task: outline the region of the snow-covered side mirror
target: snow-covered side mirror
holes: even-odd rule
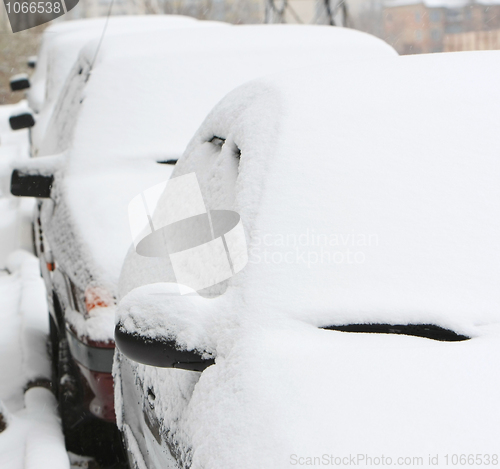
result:
[[[210,307],[217,309],[217,299],[207,299],[200,296],[195,292],[187,295],[180,295],[179,286],[173,283],[156,283],[139,287],[131,291],[119,302],[116,316],[115,343],[120,352],[133,361],[152,366],[167,368],[176,368],[200,372],[215,363],[216,347],[210,331],[214,329],[207,324],[215,317]]]
[[[214,359],[207,359],[203,358],[202,354],[194,350],[189,351],[183,350],[175,340],[152,338],[135,333],[128,332],[124,326],[119,323],[115,329],[115,344],[122,353],[130,359],[136,362],[152,366],[167,368],[175,368],[201,372],[211,365],[215,363]]]
[[[12,116],[9,119],[10,126],[12,130],[18,130],[26,128],[30,128],[35,125],[35,121],[31,113],[23,113],[18,115]]]
[[[27,62],[27,66],[32,69],[34,69],[36,68],[37,60],[37,56],[29,56]]]
[[[16,196],[44,198],[50,198],[55,174],[64,160],[64,154],[39,157],[20,162],[17,162],[13,170],[11,178],[11,193]]]
[[[30,88],[30,82],[27,74],[19,74],[14,76],[10,79],[10,85],[11,91],[18,91]]]
[[[12,172],[11,183],[11,193],[15,196],[45,198],[50,198],[54,177],[45,175],[24,173],[16,169]]]

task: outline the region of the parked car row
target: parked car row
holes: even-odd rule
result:
[[[11,90],[27,89],[27,100],[32,112],[11,117],[11,125],[19,128],[32,128],[31,137],[31,156],[37,156],[49,125],[57,99],[77,58],[80,51],[90,40],[100,38],[105,28],[106,38],[136,32],[142,32],[189,27],[195,24],[199,27],[223,26],[223,23],[207,22],[198,22],[192,18],[173,15],[150,15],[146,16],[137,16],[111,17],[106,26],[106,18],[97,18],[58,23],[48,28],[44,31],[40,49],[33,75],[30,80],[26,75],[12,77],[11,82]]]
[[[500,440],[500,409],[496,393],[500,343],[498,181],[500,174],[495,118],[500,95],[496,82],[500,52],[401,57],[381,40],[353,30],[323,26],[231,26],[180,17],[116,18],[116,31],[99,38],[102,22],[87,20],[47,29],[27,99],[33,111],[32,159],[13,169],[11,193],[37,198],[33,235],[49,303],[54,392],[57,396],[68,450],[94,456],[104,465],[127,463],[137,468],[287,468],[297,458],[329,452],[359,453],[460,450],[491,453]],[[214,210],[238,213],[248,246],[248,265],[239,272],[214,281],[213,288],[182,296],[170,255],[140,255],[132,243],[127,212],[130,201],[148,189],[194,173],[209,221]],[[188,200],[179,201],[166,189],[157,197],[163,214],[179,202],[189,213]],[[173,231],[165,230],[161,241],[169,245]]]

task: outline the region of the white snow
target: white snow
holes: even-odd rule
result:
[[[287,320],[278,322],[243,323],[231,352],[202,374],[196,386],[179,427],[190,436],[193,449],[193,468],[289,468],[292,455],[307,456],[366,454],[380,457],[423,456],[426,461],[429,454],[439,454],[442,462],[445,454],[481,453],[498,454],[500,441],[500,405],[497,398],[500,339],[498,327],[467,343],[437,343],[430,340],[410,337],[344,333],[318,330],[301,323]],[[162,370],[157,373],[170,378],[154,392],[166,394],[177,380],[174,370]],[[168,418],[176,411],[162,408]]]
[[[8,257],[12,251],[20,247],[30,250],[32,246],[31,225],[34,202],[34,200],[26,199],[17,200],[11,196],[9,197],[0,197],[0,213],[2,214],[0,218],[0,268],[4,268],[6,262]]]
[[[8,116],[26,110],[26,102],[22,101],[15,105],[0,106],[0,136],[2,143],[0,147],[0,318],[2,326],[0,332],[0,411],[8,426],[0,435],[0,467],[11,469],[45,469],[49,461],[51,469],[69,469],[69,461],[60,425],[55,398],[49,390],[39,387],[34,387],[25,392],[27,384],[39,380],[51,380],[50,364],[47,352],[48,314],[44,282],[41,277],[38,259],[28,252],[32,246],[31,225],[35,199],[15,198],[9,194],[11,166],[27,164],[27,131],[13,132],[8,128]]]
[[[31,221],[34,204],[34,199],[17,198],[10,195],[10,181],[13,166],[24,164],[28,161],[28,130],[12,131],[8,123],[9,116],[28,110],[26,100],[22,100],[14,105],[6,105],[0,106],[0,221],[0,268],[4,268],[9,254],[18,248],[30,250],[32,245],[31,232]]]
[[[0,105],[0,149],[4,152],[5,147],[20,146],[26,148],[28,143],[28,130],[24,129],[15,131],[10,130],[9,118],[13,115],[29,112],[29,109],[26,100],[22,100],[17,103],[12,105]]]
[[[31,158],[11,163],[17,169],[26,174],[37,175],[43,175],[47,176],[52,175],[59,170],[62,165],[64,161],[64,154],[55,155],[47,156],[42,159],[35,159]]]
[[[69,459],[65,449],[64,440],[60,427],[55,398],[49,390],[40,387],[28,390],[24,395],[25,407],[14,415],[10,415],[10,425],[0,436],[0,464],[4,467],[11,469],[45,469],[50,460],[50,467],[56,469],[69,469]]]
[[[28,74],[24,73],[21,73],[14,75],[9,79],[12,81],[14,81],[22,79],[26,79],[28,78]]]
[[[82,90],[75,85],[73,95],[64,98],[75,105],[58,114],[58,120],[48,132],[44,146],[58,152],[66,150],[58,140],[62,127],[75,120],[73,138],[68,140],[67,164],[63,174],[64,179],[55,181],[54,193],[59,194],[48,237],[56,258],[68,265],[84,265],[73,273],[76,285],[83,289],[92,281],[105,286],[114,292],[123,260],[131,242],[127,217],[127,205],[132,198],[150,186],[168,179],[172,166],[156,164],[157,160],[175,159],[181,155],[193,133],[213,106],[229,91],[247,80],[272,72],[295,68],[301,65],[322,63],[326,60],[350,61],[368,57],[391,57],[397,54],[391,47],[379,40],[365,34],[339,28],[299,26],[233,26],[222,28],[192,28],[106,38],[90,78]],[[81,54],[80,63],[86,63],[93,58],[95,43],[89,43]],[[75,80],[81,79],[76,67],[72,72]]]
[[[260,315],[281,314],[320,325],[350,322],[430,322],[455,329],[500,321],[500,251],[495,240],[500,236],[498,212],[500,166],[498,158],[500,148],[495,129],[500,122],[495,111],[500,92],[494,84],[500,52],[394,58],[370,63],[353,63],[343,68],[306,69],[291,76],[279,75],[242,87],[220,103],[200,129],[174,170],[173,177],[196,171],[208,209],[233,209],[240,213],[250,245],[250,264],[230,282],[235,289],[244,288],[247,305]],[[243,152],[235,179],[227,181],[224,149],[207,172],[207,141],[210,135],[221,135],[233,141]],[[225,186],[216,182],[223,173]],[[370,87],[366,86],[365,75],[370,74]],[[235,186],[234,196],[226,186]],[[270,114],[264,120],[263,108]]]
[[[41,111],[47,93],[54,98],[60,90],[68,73],[75,61],[82,46],[90,40],[101,36],[106,24],[107,18],[101,17],[56,23],[48,27],[43,34],[40,49],[37,58],[37,65],[31,79],[31,87],[28,93],[29,106],[36,112]],[[190,24],[196,22],[192,18],[173,15],[149,15],[147,16],[116,16],[110,17],[106,29],[106,36],[134,31],[161,29],[167,26]],[[58,68],[53,70],[53,60],[57,60]],[[46,89],[49,84],[56,85],[55,89]]]
[[[192,18],[173,15],[148,15],[144,16],[118,16],[110,17],[106,26],[106,18],[97,18],[65,22],[51,26],[44,31],[36,68],[31,80],[31,87],[27,95],[29,104],[34,111],[38,113],[37,124],[33,129],[33,149],[35,156],[42,142],[60,92],[75,62],[82,47],[88,42],[95,39],[101,38],[105,28],[105,38],[136,32],[143,32],[196,26],[203,23],[203,26],[214,25],[218,23],[206,22],[198,22]],[[97,50],[97,43],[95,43],[92,60]]]
[[[65,317],[68,323],[73,327],[79,338],[84,340],[88,337],[95,341],[100,341],[105,342],[114,340],[115,316],[115,307],[96,307],[91,310],[85,318],[80,312],[69,309],[66,309],[65,313]]]
[[[2,322],[0,333],[0,407],[7,418],[8,428],[0,433],[0,467],[12,469],[43,469],[50,460],[50,467],[56,469],[69,469],[69,462],[60,425],[55,398],[50,391],[44,388],[34,387],[24,393],[27,384],[38,379],[50,380],[50,364],[46,346],[48,327],[48,313],[46,304],[44,283],[39,273],[38,259],[25,251],[17,250],[9,256],[6,266],[11,273],[4,272],[0,277],[0,315]]]
[[[121,323],[128,332],[139,332],[146,337],[159,339],[164,338],[175,339],[182,348],[189,350],[196,349],[210,353],[215,353],[215,346],[210,341],[212,334],[228,328],[228,318],[223,317],[225,324],[210,327],[212,322],[220,320],[222,315],[218,314],[219,301],[215,300],[208,300],[196,295],[180,295],[177,284],[155,283],[134,290],[120,302],[116,321]],[[164,314],[167,308],[169,312],[168,317]]]
[[[149,337],[176,337],[181,347],[215,353],[217,361],[194,380],[192,373],[124,363],[134,369],[144,390],[155,388],[155,410],[168,434],[188,456],[193,468],[284,468],[293,465],[294,458],[361,455],[391,457],[394,465],[398,457],[438,455],[442,465],[446,454],[498,454],[500,450],[500,403],[498,399],[500,355],[500,221],[498,114],[500,51],[402,57],[301,70],[291,74],[279,74],[244,85],[224,98],[208,116],[174,169],[173,177],[195,171],[208,209],[230,209],[238,211],[245,227],[251,260],[245,269],[228,281],[226,293],[214,299],[176,294],[167,265],[129,253],[120,282],[123,294],[140,284],[120,301],[117,318],[132,332],[142,332]],[[471,336],[470,341],[440,342],[409,336],[345,333],[322,330],[317,326],[354,323],[435,324]],[[326,236],[325,253],[341,253],[343,262],[321,258],[320,234]],[[215,135],[227,140],[220,150],[208,141]],[[241,161],[235,163],[234,144],[241,150]],[[349,261],[348,250],[364,254]]]
[[[35,200],[27,198],[17,198],[10,195],[10,183],[12,168],[13,165],[26,161],[26,156],[27,144],[17,144],[13,143],[0,146],[0,247],[0,268],[4,268],[11,252],[18,248],[31,250],[32,244],[31,227],[33,211]]]

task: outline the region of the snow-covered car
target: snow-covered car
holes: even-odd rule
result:
[[[212,28],[188,28],[105,38],[94,66],[95,43],[89,43],[82,51],[60,95],[38,156],[13,171],[11,189],[14,194],[35,196],[42,199],[35,222],[38,254],[47,289],[51,316],[54,374],[68,446],[75,452],[89,452],[81,435],[87,433],[84,424],[95,425],[94,416],[111,422],[114,418],[112,379],[111,370],[114,350],[115,300],[121,267],[129,247],[127,208],[130,199],[150,186],[168,179],[175,163],[210,110],[227,93],[249,79],[306,65],[334,62],[341,68],[342,61],[393,57],[396,53],[390,46],[371,36],[346,29],[315,26],[232,26]],[[100,422],[101,430],[93,434],[107,452],[110,444],[104,437],[104,423]]]
[[[43,34],[35,71],[26,86],[26,76],[12,77],[17,79],[16,83],[28,89],[26,94],[27,100],[35,118],[30,121],[26,119],[20,121],[22,128],[32,127],[31,132],[31,156],[37,156],[60,92],[83,46],[88,42],[99,37],[104,33],[106,37],[127,34],[134,32],[144,32],[174,28],[221,25],[223,23],[207,22],[201,22],[189,17],[173,15],[147,15],[143,16],[116,16],[107,18],[95,18],[61,22],[48,27]]]
[[[396,57],[384,60],[307,69],[255,80],[228,94],[207,117],[176,165],[163,195],[158,194],[152,224],[165,238],[165,257],[142,257],[132,249],[127,256],[120,281],[121,298],[117,311],[115,369],[115,398],[118,423],[125,436],[132,464],[146,468],[265,469],[327,465],[398,465],[455,464],[459,460],[498,462],[500,439],[499,373],[500,365],[500,174],[498,126],[500,51]],[[182,294],[173,269],[169,225],[157,227],[154,220],[159,212],[168,220],[182,206],[168,184],[195,173],[207,211],[227,210],[239,213],[246,234],[248,263],[240,272],[219,284],[219,297],[207,297],[206,292]]]
[[[88,41],[100,37],[104,31],[107,38],[111,35],[154,30],[186,25],[193,26],[196,20],[189,17],[173,15],[148,15],[144,16],[113,16],[109,18],[94,18],[60,22],[49,26],[43,33],[35,69],[30,81],[30,88],[27,94],[28,102],[33,112],[40,113],[47,100],[54,103],[74,63],[77,59],[80,50]]]

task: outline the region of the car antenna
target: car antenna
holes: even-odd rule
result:
[[[95,54],[90,67],[89,73],[92,71],[104,38],[107,28],[112,9],[115,0],[111,0],[104,27],[96,49]]]

